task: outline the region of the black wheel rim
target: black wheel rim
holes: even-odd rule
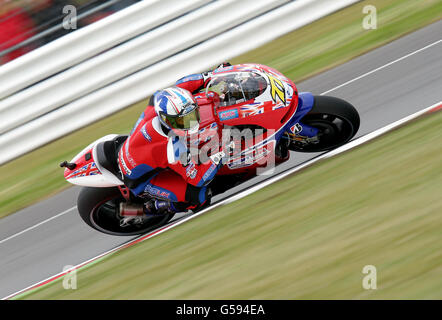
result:
[[[352,122],[345,118],[330,114],[310,114],[303,118],[302,122],[312,127],[319,129],[318,137],[320,142],[301,145],[301,144],[296,145],[295,149],[306,152],[318,152],[333,149],[347,143],[354,135],[354,130]]]
[[[121,219],[118,215],[117,211],[120,202],[125,200],[121,197],[117,196],[112,198],[103,200],[94,207],[90,213],[90,220],[95,228],[102,232],[113,235],[125,235],[127,236],[141,234],[148,232],[165,224],[169,219],[169,215],[153,216],[148,217],[143,223],[133,224],[123,227],[120,226]]]

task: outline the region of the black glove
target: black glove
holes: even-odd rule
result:
[[[222,68],[230,66],[232,66],[230,62],[224,62],[220,64],[216,69]]]

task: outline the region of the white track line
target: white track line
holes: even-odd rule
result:
[[[177,223],[173,223],[151,236],[146,237],[146,239],[166,231],[219,206],[225,204],[235,201],[261,189],[270,184],[281,179],[286,176],[314,163],[324,158],[330,157],[345,151],[374,138],[408,121],[417,117],[442,103],[442,101],[434,105],[417,112],[409,116],[352,141],[345,145],[330,152],[325,153],[311,160],[273,178],[265,181],[260,184],[218,203],[213,206],[179,221]],[[360,76],[322,93],[319,95],[324,95],[356,81],[362,78],[387,67],[435,45],[442,42],[442,39],[435,42],[388,63],[382,66],[372,70]],[[0,241],[0,244],[19,235],[37,227],[42,224],[58,217],[77,207],[75,206],[34,226],[24,230],[5,239]],[[99,258],[122,248],[133,242],[139,241],[144,236],[142,236],[122,245],[74,267],[73,269],[75,269]],[[0,300],[5,300],[20,294],[49,280],[62,274],[61,273],[21,290]]]
[[[373,73],[383,69],[393,64],[403,60],[420,52],[429,48],[442,42],[442,39],[439,40],[424,47],[408,54],[388,63],[382,66],[372,70],[355,78],[344,83],[340,85],[322,93],[321,92],[321,96],[329,93],[340,88],[367,76]]]
[[[62,212],[37,224],[19,232],[4,239],[0,241],[0,245],[1,244],[22,234],[26,232],[36,228],[41,225],[48,222],[65,214],[77,208],[77,206],[75,206]]]
[[[442,42],[442,39],[437,41],[417,50],[399,58],[384,65],[359,76],[340,85],[322,93],[319,95],[324,95],[356,81],[369,75],[373,73],[383,69],[395,63],[405,59],[411,56],[429,48],[437,44]],[[21,234],[33,229],[38,226],[66,213],[71,210],[77,207],[75,206],[62,213],[59,214],[34,226],[24,230],[14,235],[0,241],[0,244]]]
[[[320,155],[306,162],[291,169],[265,181],[238,194],[223,201],[224,202],[229,203],[240,199],[265,187],[283,178],[317,162],[322,159],[329,158],[344,152],[369,141],[389,131],[430,111],[436,107],[442,105],[442,101],[440,101],[433,105],[381,128],[360,137],[338,148]]]
[[[282,179],[291,174],[315,163],[323,159],[337,155],[355,147],[365,143],[391,130],[432,110],[437,107],[442,105],[442,101],[433,105],[388,125],[356,139],[338,148],[314,158],[302,164],[265,181],[246,190],[245,190],[234,196],[224,200],[202,211],[177,221],[150,233],[139,237],[86,261],[73,267],[68,271],[76,270],[87,265],[92,262],[107,255],[109,255],[125,248],[148,239],[174,228],[179,225],[197,217],[213,209],[240,199],[245,197],[277,181]],[[53,281],[68,273],[67,271],[57,274],[19,291],[0,299],[5,300],[12,298],[29,290],[36,288]]]

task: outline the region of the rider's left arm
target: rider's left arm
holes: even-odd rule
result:
[[[175,85],[191,92],[194,94],[205,88],[207,86],[211,79],[213,71],[217,70],[217,69],[226,67],[232,65],[228,62],[222,62],[218,67],[213,70],[197,74],[192,74],[184,77],[178,80]]]

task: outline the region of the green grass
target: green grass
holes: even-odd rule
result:
[[[372,0],[361,2],[292,32],[248,53],[232,59],[233,63],[255,62],[269,65],[281,71],[297,82],[310,76],[341,63],[401,36],[440,19],[442,15],[442,0]],[[64,181],[62,171],[57,164],[63,160],[69,160],[86,145],[95,139],[110,133],[128,133],[147,102],[143,101],[94,124],[55,141],[35,151],[29,153],[0,167],[0,217],[5,216],[70,186]],[[378,29],[369,31],[362,29],[362,7],[367,4],[376,5],[378,13]]]
[[[240,200],[214,210],[163,234],[114,254],[89,267],[77,272],[77,290],[64,290],[60,280],[21,297],[28,299],[442,299],[442,243],[440,239],[442,227],[442,152],[442,111],[423,118],[342,155],[322,161]],[[362,289],[363,270],[364,265],[374,265],[377,269],[377,290]]]

